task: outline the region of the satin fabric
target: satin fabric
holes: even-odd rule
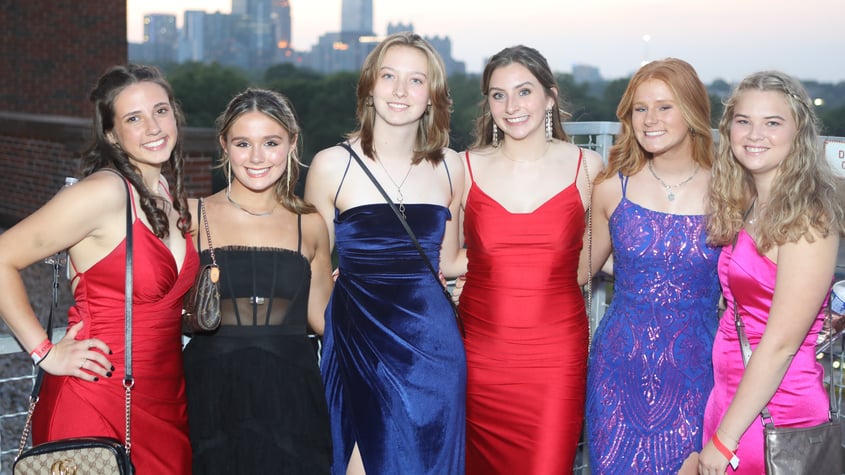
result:
[[[179,272],[170,250],[137,217],[133,224],[134,239],[133,330],[132,340],[134,384],[131,405],[131,458],[138,474],[183,474],[191,472],[191,449],[189,441],[181,342],[181,317],[182,299],[194,281],[198,268],[198,257],[192,242],[188,238],[186,254]],[[125,431],[125,393],[122,382],[125,374],[124,306],[125,300],[125,240],[86,272],[77,274],[78,282],[74,292],[75,304],[69,311],[69,326],[84,320],[84,326],[76,339],[99,338],[108,344],[113,353],[107,357],[115,367],[111,377],[89,382],[73,377],[45,376],[33,420],[33,444],[65,438],[85,436],[109,436],[123,442]]]
[[[451,306],[397,218],[386,204],[370,204],[349,209],[336,216],[335,227],[339,274],[326,314],[326,326],[321,370],[326,388],[332,432],[334,474],[344,474],[353,446],[357,441],[366,471],[371,474],[422,474],[443,475],[464,473],[466,363],[461,339]],[[407,220],[432,263],[437,266],[446,220],[451,218],[448,208],[429,204],[406,204]]]
[[[713,383],[711,353],[718,317],[719,284],[717,274],[719,249],[706,245],[705,216],[668,214],[646,209],[627,199],[627,178],[621,176],[623,196],[609,221],[613,251],[615,280],[612,301],[593,337],[588,374],[586,415],[591,474],[676,474],[689,453],[701,450],[704,408]]]
[[[466,330],[465,344],[467,356],[467,474],[554,474],[571,473],[578,442],[582,431],[588,343],[588,324],[583,296],[577,282],[577,267],[585,227],[584,210],[577,187],[573,182],[530,213],[511,213],[483,191],[474,180],[468,193],[464,226],[469,264],[459,308]],[[580,167],[580,157],[573,169]]]
[[[718,427],[734,396],[744,371],[739,342],[735,326],[734,298],[738,305],[752,351],[759,343],[765,328],[773,297],[778,265],[758,253],[752,237],[743,230],[739,234],[736,246],[726,246],[719,261],[719,276],[728,307],[720,320],[712,354],[715,383],[706,406],[704,425],[704,441],[709,440]],[[776,427],[806,427],[828,421],[829,399],[823,382],[824,370],[815,357],[815,344],[824,319],[823,307],[794,357],[779,387],[767,405]],[[761,474],[765,472],[763,430],[760,414],[741,437],[736,453],[741,460],[736,472],[728,466],[728,473],[747,474]]]

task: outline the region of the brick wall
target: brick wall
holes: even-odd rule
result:
[[[65,176],[77,176],[79,157],[90,137],[90,118],[93,110],[87,96],[99,76],[110,66],[127,62],[126,17],[126,2],[119,0],[0,0],[0,226],[8,227],[41,206],[62,186]],[[190,196],[206,195],[211,191],[211,161],[217,145],[211,129],[187,129],[185,138],[187,189]]]

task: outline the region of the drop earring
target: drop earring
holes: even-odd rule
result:
[[[551,143],[553,136],[553,125],[552,108],[546,109],[545,122],[545,133],[546,141]]]
[[[290,178],[291,174],[291,168],[293,152],[292,148],[288,150],[287,159],[287,167],[285,172],[286,174],[286,191],[288,196],[292,195]]]
[[[499,140],[497,124],[494,121],[492,124],[492,143],[493,147],[498,147],[499,145]]]

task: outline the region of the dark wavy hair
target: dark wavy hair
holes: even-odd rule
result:
[[[106,135],[115,127],[115,111],[114,106],[117,96],[130,85],[146,82],[157,84],[165,90],[177,124],[177,135],[175,145],[167,162],[176,184],[172,191],[173,207],[179,216],[178,229],[184,233],[189,231],[191,223],[183,181],[182,130],[184,123],[184,115],[175,100],[172,88],[157,68],[143,65],[129,64],[110,67],[99,79],[88,97],[95,107],[93,122],[93,142],[83,155],[81,173],[84,178],[101,169],[113,169],[129,180],[139,194],[141,208],[148,220],[155,235],[161,239],[169,234],[169,223],[166,211],[156,206],[156,199],[147,188],[142,179],[138,168],[131,163],[129,155],[118,145],[111,142]]]

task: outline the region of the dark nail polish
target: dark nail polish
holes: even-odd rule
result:
[[[110,355],[113,354],[112,350],[109,350],[109,353]]]
[[[96,382],[100,380],[98,379],[100,378],[96,377],[94,378],[94,382]]]
[[[115,367],[113,366],[111,366],[110,370],[113,371],[115,370]]]
[[[112,373],[111,372],[107,372],[106,375],[107,377],[111,377],[112,375]]]

